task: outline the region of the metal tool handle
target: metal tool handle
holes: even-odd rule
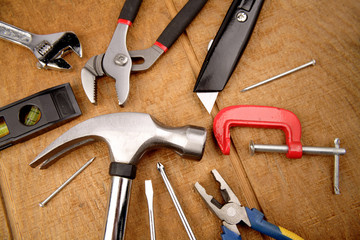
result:
[[[286,142],[289,149],[286,155],[289,158],[301,158],[302,154],[301,133],[301,125],[299,120],[295,114],[287,110],[279,108],[263,106],[243,105],[237,105],[223,108],[215,117],[213,125],[213,130],[219,146],[224,154],[228,155],[230,151],[230,127],[235,126],[263,128],[274,128],[283,130],[286,136]]]
[[[192,230],[190,226],[182,208],[171,185],[166,174],[164,167],[159,161],[157,164],[157,168],[159,171],[163,179],[167,189],[174,204],[181,220],[184,226],[190,240],[196,240],[196,239]]]
[[[120,14],[119,19],[124,20],[130,21],[130,24],[128,24],[129,26],[133,22],[138,12],[140,6],[142,2],[142,0],[126,0],[126,2],[124,4]]]
[[[104,240],[123,240],[125,235],[126,219],[128,210],[128,206],[130,199],[131,186],[132,180],[130,179],[120,177],[116,176],[112,176],[112,180],[111,189],[108,208],[106,225],[105,227]]]
[[[163,44],[168,50],[172,45],[178,38],[197,15],[203,7],[207,1],[208,0],[189,0],[186,4],[172,20],[161,34],[157,40],[157,42]]]
[[[32,34],[28,32],[16,27],[2,21],[0,21],[0,37],[7,40],[23,46],[29,48],[30,48],[29,44],[31,43],[32,39]]]

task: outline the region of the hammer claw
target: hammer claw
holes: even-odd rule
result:
[[[105,236],[112,236],[116,239],[123,239],[126,219],[127,206],[130,195],[131,180],[135,177],[136,164],[147,150],[162,147],[172,148],[179,156],[200,160],[203,154],[206,138],[206,129],[194,126],[185,126],[177,128],[167,127],[163,125],[147,114],[141,113],[114,113],[112,114],[98,116],[87,120],[71,128],[52,143],[33,160],[29,165],[34,168],[42,162],[41,168],[46,168],[62,155],[74,149],[87,143],[99,140],[106,142],[109,148],[111,161],[110,171],[109,172],[112,177],[112,184],[105,232]]]

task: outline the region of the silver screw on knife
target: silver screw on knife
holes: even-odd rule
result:
[[[189,224],[178,200],[170,183],[165,172],[164,167],[159,161],[157,164],[157,168],[159,171],[164,181],[170,195],[173,201],[179,215],[187,233],[189,237],[189,239],[193,240],[197,240],[196,239]]]
[[[258,83],[245,88],[242,90],[240,91],[243,92],[244,92],[254,88],[272,81],[287,75],[299,70],[300,70],[309,66],[317,64],[315,60],[311,60],[311,61],[305,64],[290,70],[286,72],[280,74],[268,79]]]
[[[79,174],[89,165],[92,163],[95,158],[95,157],[91,159],[86,163],[78,170],[68,179],[57,189],[47,198],[42,202],[40,203],[39,204],[40,207],[44,207],[55,195],[59,192],[68,184]]]
[[[155,228],[154,221],[153,204],[153,189],[151,180],[145,180],[145,192],[147,199],[148,204],[149,216],[150,232],[151,240],[155,240]]]

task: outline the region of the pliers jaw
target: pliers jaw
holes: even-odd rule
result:
[[[123,23],[118,23],[118,24],[114,33],[111,41],[105,54],[101,54],[94,57],[90,58],[81,72],[81,76],[83,87],[87,96],[92,103],[96,103],[96,78],[106,75],[116,80],[115,84],[119,105],[124,105],[129,95],[130,83],[130,76],[132,61],[126,45],[126,37],[129,26]]]
[[[236,225],[242,221],[249,226],[251,226],[250,221],[248,217],[246,212],[245,207],[243,207],[238,199],[232,190],[219,173],[216,169],[211,171],[216,181],[220,183],[220,191],[222,196],[225,201],[224,205],[220,204],[213,196],[207,194],[205,189],[197,182],[195,183],[195,187],[205,202],[215,215],[223,221],[223,225],[235,233],[240,235]]]
[[[126,42],[126,38],[129,26],[129,25],[119,22],[114,33],[111,41],[105,53],[102,66],[105,73],[112,78],[116,80],[115,86],[118,99],[120,106],[124,105],[127,99],[129,94],[130,84],[130,77],[132,62],[130,55],[127,49]]]

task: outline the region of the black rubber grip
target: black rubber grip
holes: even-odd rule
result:
[[[109,174],[112,176],[117,176],[131,179],[135,179],[136,175],[136,166],[134,165],[121,163],[115,162],[111,162],[109,170]]]
[[[120,14],[119,19],[123,19],[133,22],[138,12],[140,6],[142,2],[142,0],[126,0],[124,4]]]
[[[172,45],[183,32],[187,26],[188,26],[203,7],[207,1],[208,0],[189,0],[186,4],[174,18],[168,25],[156,41],[160,43],[169,49]]]

